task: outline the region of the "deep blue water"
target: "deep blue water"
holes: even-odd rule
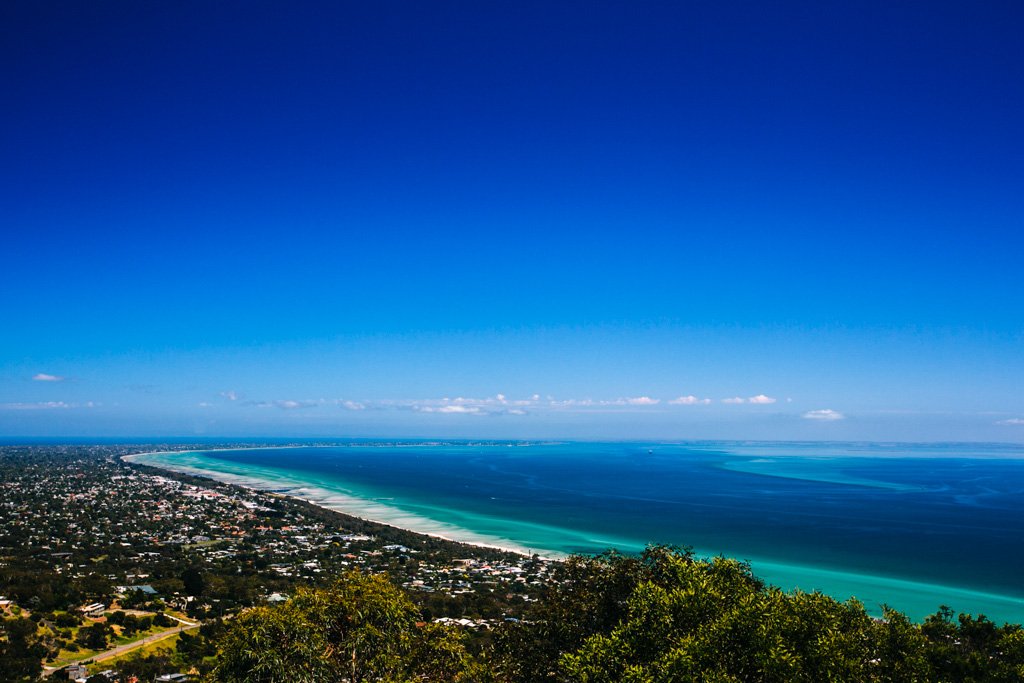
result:
[[[292,488],[298,482],[368,500],[421,520],[431,520],[539,551],[598,552],[612,546],[632,552],[651,542],[689,545],[704,553],[719,553],[753,561],[755,570],[787,588],[820,589],[842,598],[855,594],[871,607],[884,601],[919,617],[946,601],[958,609],[1013,620],[1024,618],[1024,450],[1018,447],[973,445],[769,444],[716,443],[680,444],[569,443],[518,445],[417,445],[211,451],[191,455],[190,468],[252,474],[270,482],[285,473]],[[977,598],[980,610],[967,603],[976,598],[955,591],[976,591],[998,597],[994,602]],[[158,464],[170,465],[177,456],[163,456]]]

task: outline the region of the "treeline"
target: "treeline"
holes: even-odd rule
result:
[[[472,681],[500,683],[578,682],[591,683],[747,682],[906,681],[1018,682],[1024,680],[1024,632],[1019,625],[999,626],[984,618],[953,614],[944,608],[918,625],[891,609],[880,619],[870,617],[856,600],[841,602],[817,593],[783,592],[760,581],[743,562],[721,558],[701,561],[685,550],[653,546],[637,558],[615,554],[571,558],[528,619],[502,625],[485,648],[472,652],[464,632],[425,622],[407,596],[381,576],[350,572],[328,588],[304,589],[283,606],[252,609],[230,623],[222,637],[209,680],[219,683],[315,683],[331,681]]]

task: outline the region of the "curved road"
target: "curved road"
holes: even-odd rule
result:
[[[195,622],[189,622],[172,615],[166,615],[174,620],[179,621],[182,625],[146,637],[137,641],[130,642],[80,660],[69,662],[61,667],[44,667],[43,676],[49,676],[59,669],[88,661],[97,662],[115,657],[150,644],[159,642],[179,633],[199,628],[202,624]]]

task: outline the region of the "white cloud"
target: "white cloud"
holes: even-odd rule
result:
[[[290,410],[315,406],[317,402],[307,401],[285,400],[279,400],[274,402],[277,407],[286,410]]]
[[[236,401],[240,399],[240,395],[234,391],[226,391],[220,393],[220,395],[230,401]]]
[[[212,407],[212,404],[208,402],[199,402],[201,403],[197,403],[198,407],[207,408]]]
[[[248,400],[241,403],[241,405],[259,408],[270,408],[275,407],[284,410],[290,410],[314,407],[325,403],[324,399],[312,400],[299,400],[286,399],[282,400],[272,400],[274,401],[264,400],[258,401]]]
[[[1008,419],[999,421],[995,424],[1004,425],[1024,425],[1024,418],[1010,418]]]
[[[639,397],[634,399],[620,398],[612,400],[597,400],[589,398],[583,399],[565,399],[557,400],[553,398],[548,398],[548,406],[553,408],[592,407],[626,406],[629,405],[651,405],[647,402],[655,400],[644,397]]]
[[[592,406],[597,404],[592,399],[565,399],[557,400],[552,398],[548,398],[548,405],[555,408],[566,407]]]
[[[526,398],[515,398],[500,392],[488,397],[452,396],[438,398],[404,399],[400,398],[367,400],[320,399],[318,403],[336,405],[351,410],[412,410],[425,413],[494,415],[520,415],[537,412],[566,410],[583,412],[620,409],[646,408],[665,404],[675,406],[700,405],[712,405],[715,400],[691,395],[684,395],[671,399],[662,399],[646,395],[622,397],[610,399],[586,398],[557,398],[547,395],[534,394]],[[762,394],[749,398],[738,397],[719,399],[725,404],[775,404],[779,399]],[[300,406],[275,402],[271,404],[291,408]],[[307,401],[301,407],[316,403]]]
[[[833,421],[845,419],[845,415],[837,411],[830,409],[821,409],[808,411],[802,414],[803,419],[807,419],[823,421]]]
[[[414,410],[419,412],[430,413],[457,414],[482,414],[482,409],[478,406],[470,406],[459,404],[449,404],[440,406],[418,405],[413,406]]]
[[[468,414],[486,415],[527,414],[524,408],[537,406],[541,396],[535,394],[525,399],[514,399],[502,393],[498,393],[491,397],[479,398],[461,396],[424,399],[391,399],[374,401],[367,406],[382,408],[409,409],[426,413]],[[549,401],[549,407],[556,407],[555,401]]]
[[[656,405],[660,403],[660,399],[653,398],[646,396],[642,396],[638,397],[625,398],[625,403],[629,405],[645,406],[650,405]]]
[[[60,382],[65,380],[65,377],[44,373],[38,373],[32,377],[32,381],[53,382]]]
[[[456,413],[471,414],[480,413],[481,409],[479,406],[475,406],[459,404],[449,405],[443,406],[437,409],[437,412],[444,413]]]
[[[0,404],[0,408],[11,410],[37,410],[60,409],[67,409],[77,407],[77,404],[70,404],[63,401],[48,401],[46,402],[36,402],[32,403],[20,402],[8,403]],[[94,407],[91,404],[86,407]]]

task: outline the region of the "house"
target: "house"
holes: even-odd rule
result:
[[[81,607],[77,610],[86,617],[95,618],[101,617],[106,609],[106,605],[102,603],[92,603]]]
[[[188,675],[179,673],[170,673],[168,674],[164,674],[157,676],[154,680],[158,683],[186,683],[191,680]]]
[[[115,586],[115,592],[122,595],[127,595],[136,591],[140,591],[148,597],[153,597],[158,595],[158,592],[151,586],[147,584],[142,584],[138,585],[125,585]]]
[[[86,681],[88,677],[88,672],[86,666],[79,664],[74,664],[67,667],[65,670],[67,674],[68,680],[77,682],[82,681]]]

